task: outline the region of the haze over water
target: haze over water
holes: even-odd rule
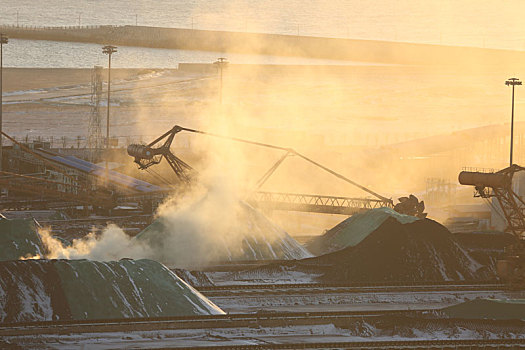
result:
[[[250,0],[228,1],[180,0],[139,1],[131,0],[102,1],[88,0],[52,0],[46,1],[24,0],[2,0],[0,7],[0,24],[23,25],[46,26],[99,25],[136,25],[238,31],[381,40],[525,50],[525,26],[517,16],[525,12],[525,2],[520,0],[498,1],[429,1],[406,0],[392,2],[384,0],[375,1],[341,0],[327,2],[323,1],[260,1]],[[42,46],[51,49],[51,55],[72,56],[67,45],[48,42],[40,45],[25,42],[18,45],[27,46],[16,52],[19,59],[15,61],[6,56],[6,66],[68,67],[83,66],[89,67],[100,62],[75,62],[71,60],[46,60]],[[179,52],[168,60],[159,58],[167,54],[149,49],[143,49],[149,52],[135,62],[129,60],[120,62],[116,59],[115,66],[129,67],[138,65],[154,67],[173,67],[179,62],[209,61],[208,54]],[[74,49],[81,52],[83,58],[93,47],[78,45]],[[238,57],[244,63],[256,63],[253,57]],[[290,61],[269,63],[306,63]],[[311,61],[315,64],[328,62]],[[27,55],[31,51],[38,54]]]
[[[374,1],[344,0],[330,1],[272,0],[268,1],[240,0],[233,1],[175,0],[138,1],[132,0],[101,1],[89,0],[53,0],[45,1],[23,0],[3,0],[0,13],[0,24],[16,24],[16,12],[19,12],[19,24],[45,26],[78,25],[79,21],[83,25],[103,24],[122,25],[138,25],[191,28],[202,29],[263,32],[268,33],[338,37],[436,43],[441,42],[454,45],[483,46],[483,37],[487,47],[501,47],[525,50],[525,27],[517,16],[525,11],[525,3],[520,0],[495,1],[453,0],[433,1],[403,0],[399,1],[378,0]]]

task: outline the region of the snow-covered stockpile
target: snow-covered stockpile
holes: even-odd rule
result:
[[[92,319],[175,316],[220,314],[224,313],[219,308],[179,278],[163,265],[155,261],[143,259],[100,262],[85,260],[21,260],[0,262],[0,322],[37,321],[59,319]]]
[[[171,266],[184,267],[199,265],[211,262],[223,261],[300,259],[313,256],[283,230],[274,224],[261,213],[243,201],[239,201],[233,206],[228,206],[228,213],[213,212],[210,216],[194,218],[195,213],[208,212],[199,208],[208,203],[197,203],[194,208],[179,212],[175,215],[164,214],[139,234],[136,239],[145,243],[157,253],[156,259]]]

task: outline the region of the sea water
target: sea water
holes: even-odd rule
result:
[[[525,2],[518,0],[509,0],[502,3],[496,0],[430,1],[407,0],[393,1],[382,0],[370,1],[351,0],[315,1],[290,0],[286,1],[226,0],[209,1],[201,0],[157,0],[153,1],[133,0],[50,0],[46,1],[26,0],[3,0],[0,4],[0,24],[9,25],[56,26],[99,25],[135,25],[234,31],[395,41],[521,50],[525,50],[525,27],[515,14],[525,13]],[[89,67],[105,62],[98,45],[68,43],[24,41],[13,41],[6,46],[5,65],[17,67]],[[222,53],[189,52],[182,50],[161,50],[136,48],[122,50],[128,53],[127,58],[115,56],[114,67],[133,67],[139,66],[160,67],[174,67],[180,62],[209,62]],[[228,54],[231,62],[240,63],[319,64],[342,64],[325,60],[287,59]]]

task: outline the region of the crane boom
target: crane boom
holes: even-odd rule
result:
[[[264,178],[265,182],[268,178],[289,154],[293,154],[333,175],[346,182],[372,195],[385,203],[386,206],[393,206],[393,201],[359,184],[315,161],[290,148],[283,147],[229,136],[222,135],[175,125],[172,129],[168,131],[147,145],[131,144],[128,148],[128,154],[134,158],[140,169],[145,169],[160,162],[164,156],[178,177],[185,182],[189,182],[192,177],[188,174],[193,170],[190,166],[171,153],[170,147],[176,134],[183,131],[205,135],[267,148],[285,151],[286,155],[275,165],[270,170]],[[158,144],[165,139],[161,146],[155,147]]]

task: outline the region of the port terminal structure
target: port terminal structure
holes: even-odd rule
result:
[[[252,205],[268,211],[272,210],[293,211],[327,214],[351,215],[379,207],[393,207],[393,201],[316,162],[292,149],[176,126],[148,145],[130,145],[127,152],[134,156],[141,169],[145,169],[166,159],[183,184],[191,181],[198,175],[193,168],[171,153],[170,146],[176,134],[182,131],[227,139],[231,141],[251,144],[285,152],[282,157],[257,181],[256,188],[245,194],[244,199]],[[74,156],[59,154],[46,149],[45,145],[24,145],[8,135],[3,133],[14,145],[13,155],[21,162],[33,162],[40,171],[36,173],[2,172],[0,176],[0,185],[11,192],[22,195],[15,198],[0,198],[0,205],[4,208],[16,209],[27,208],[48,208],[63,209],[81,206],[86,211],[92,211],[99,208],[107,213],[113,207],[127,203],[138,203],[143,213],[151,214],[160,203],[173,194],[173,184],[156,185],[113,171],[106,173],[105,168]],[[283,161],[291,155],[295,155],[340,179],[370,194],[374,198],[359,198],[313,194],[288,193],[261,191],[261,188]]]
[[[147,145],[134,144],[128,145],[128,154],[134,158],[140,169],[147,169],[152,166],[160,163],[164,158],[180,180],[188,183],[198,176],[193,168],[171,152],[170,147],[176,134],[180,132],[194,133],[272,149],[284,152],[281,158],[257,181],[255,189],[247,194],[246,199],[249,203],[264,209],[273,210],[298,211],[317,213],[351,215],[360,212],[381,207],[393,207],[393,201],[363,186],[311,159],[292,149],[279,146],[241,139],[183,127],[177,125]],[[297,156],[336,177],[370,194],[376,198],[357,198],[311,194],[281,193],[260,191],[260,189],[284,161],[291,155]]]
[[[464,170],[459,174],[458,179],[460,184],[465,185],[474,186],[475,190],[475,196],[486,199],[495,198],[499,205],[508,225],[507,230],[512,233],[521,240],[525,239],[525,201],[512,189],[512,178],[517,173],[525,170],[523,167],[514,164],[497,172],[491,171],[470,171]],[[492,207],[493,203],[487,201]]]
[[[514,191],[512,180],[515,175],[520,172],[525,171],[525,168],[515,164],[498,171],[486,170],[471,171],[474,169],[463,170],[459,175],[458,179],[460,184],[465,185],[474,186],[475,190],[474,196],[485,199],[488,205],[492,207],[496,212],[502,213],[507,223],[506,231],[512,233],[516,238],[517,242],[506,248],[506,257],[497,261],[497,267],[498,275],[504,280],[523,288],[525,285],[525,201]],[[493,199],[497,201],[490,201]]]

